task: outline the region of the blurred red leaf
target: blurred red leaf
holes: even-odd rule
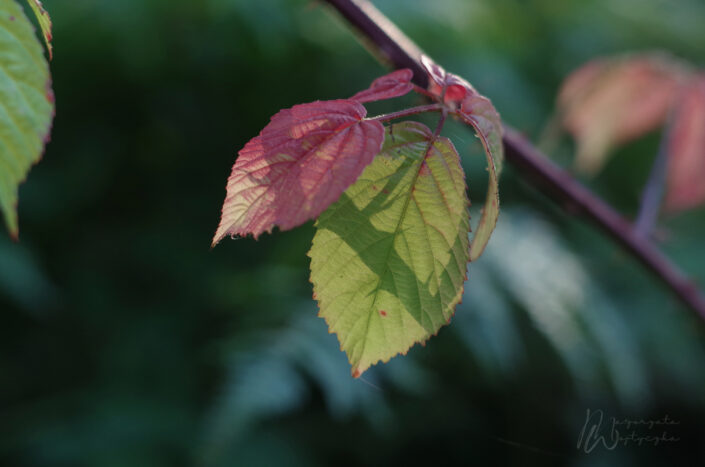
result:
[[[633,140],[658,127],[663,123],[676,96],[685,74],[680,64],[660,54],[648,54],[624,58],[595,60],[585,65],[573,73],[565,80],[558,97],[558,111],[562,126],[576,138],[578,148],[575,162],[578,169],[586,173],[595,173],[602,168],[611,149],[615,146]]]
[[[667,190],[665,208],[670,211],[679,211],[695,207],[705,201],[705,74],[698,75],[686,86],[681,95],[673,117],[673,121],[669,136],[669,162],[667,180]]]

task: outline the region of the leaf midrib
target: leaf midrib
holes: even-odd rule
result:
[[[429,156],[429,154],[437,139],[437,136],[432,136],[426,149],[423,157],[420,162],[416,173],[409,189],[406,201],[398,222],[392,236],[392,242],[385,259],[383,273],[379,275],[377,285],[375,288],[375,296],[372,303],[367,313],[367,319],[364,332],[364,338],[360,356],[360,361],[363,357],[368,339],[369,328],[371,319],[379,293],[382,280],[390,270],[389,265],[389,260],[401,225],[403,220],[406,216],[409,205],[411,201],[413,190],[419,177],[421,169]],[[419,143],[416,141],[406,143],[409,145]],[[423,304],[419,303],[420,307]],[[434,272],[435,275],[435,267]]]

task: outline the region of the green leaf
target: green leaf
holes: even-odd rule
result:
[[[352,366],[353,376],[358,376],[370,366],[381,360],[386,362],[398,353],[404,353],[415,343],[425,341],[449,321],[461,299],[469,254],[469,219],[465,180],[457,151],[447,138],[435,139],[427,127],[418,123],[406,122],[388,127],[382,151],[348,190],[319,217],[311,251],[311,279],[322,317],[327,321],[330,332],[335,332]]]
[[[478,94],[466,97],[463,103],[459,114],[463,120],[474,127],[482,143],[486,154],[489,176],[487,194],[480,221],[475,231],[470,249],[470,262],[478,259],[483,252],[495,228],[499,214],[499,197],[498,176],[502,169],[504,155],[502,139],[503,129],[500,117],[491,102],[486,98]]]
[[[48,12],[44,8],[40,0],[28,0],[29,4],[36,16],[42,32],[50,59],[53,57],[53,50],[51,42],[52,40],[52,23]]]
[[[31,166],[39,160],[49,133],[54,109],[54,100],[50,81],[49,68],[40,43],[35,35],[33,27],[20,6],[13,0],[0,0],[0,208],[3,212],[6,224],[11,234],[16,237],[18,232],[18,226],[16,209],[18,185],[24,180]]]

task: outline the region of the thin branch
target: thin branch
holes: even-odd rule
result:
[[[432,100],[436,100],[437,96],[425,89],[415,84],[413,84],[413,90],[418,93],[427,97]]]
[[[445,107],[441,104],[431,104],[429,105],[419,106],[406,109],[381,115],[374,117],[368,119],[383,122],[415,115],[428,112],[442,111]]]
[[[421,65],[420,58],[423,51],[412,41],[394,24],[367,0],[324,0],[337,9],[340,14],[362,34],[367,43],[371,41],[377,48],[383,58],[392,64],[394,68],[410,68],[414,75],[412,81],[421,88],[425,90],[428,86],[428,78],[424,69]]]
[[[554,164],[516,131],[505,125],[504,143],[506,159],[539,188],[559,202],[563,202],[571,206],[571,211],[581,214],[594,222],[664,282],[678,297],[685,304],[705,321],[705,300],[693,282],[689,279],[645,237],[636,234],[629,222],[602,200],[583,186],[568,173]],[[413,82],[423,89],[427,88],[428,80],[420,61],[421,49],[417,46],[367,0],[324,0],[332,6],[369,41],[377,46],[381,55],[396,68],[410,68],[414,74]]]

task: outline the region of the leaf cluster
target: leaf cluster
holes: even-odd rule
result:
[[[464,80],[423,57],[430,84],[429,89],[421,89],[411,84],[412,70],[402,69],[376,79],[370,87],[347,99],[314,102],[285,109],[273,116],[270,123],[240,151],[228,182],[221,220],[213,241],[214,245],[227,236],[258,236],[276,226],[285,231],[316,218],[316,233],[310,253],[314,296],[331,332],[336,333],[357,377],[371,365],[405,352],[415,343],[425,341],[450,320],[462,296],[468,261],[477,259],[483,251],[496,224],[499,211],[498,174],[502,164],[501,119],[491,103]],[[468,238],[470,231],[467,190],[459,155],[451,141],[439,135],[448,114],[474,127],[486,152],[490,181],[483,212],[472,242]],[[363,104],[402,96],[414,89],[436,103],[369,118]],[[419,122],[392,123],[385,128],[383,122],[430,111],[441,113],[435,132]]]

